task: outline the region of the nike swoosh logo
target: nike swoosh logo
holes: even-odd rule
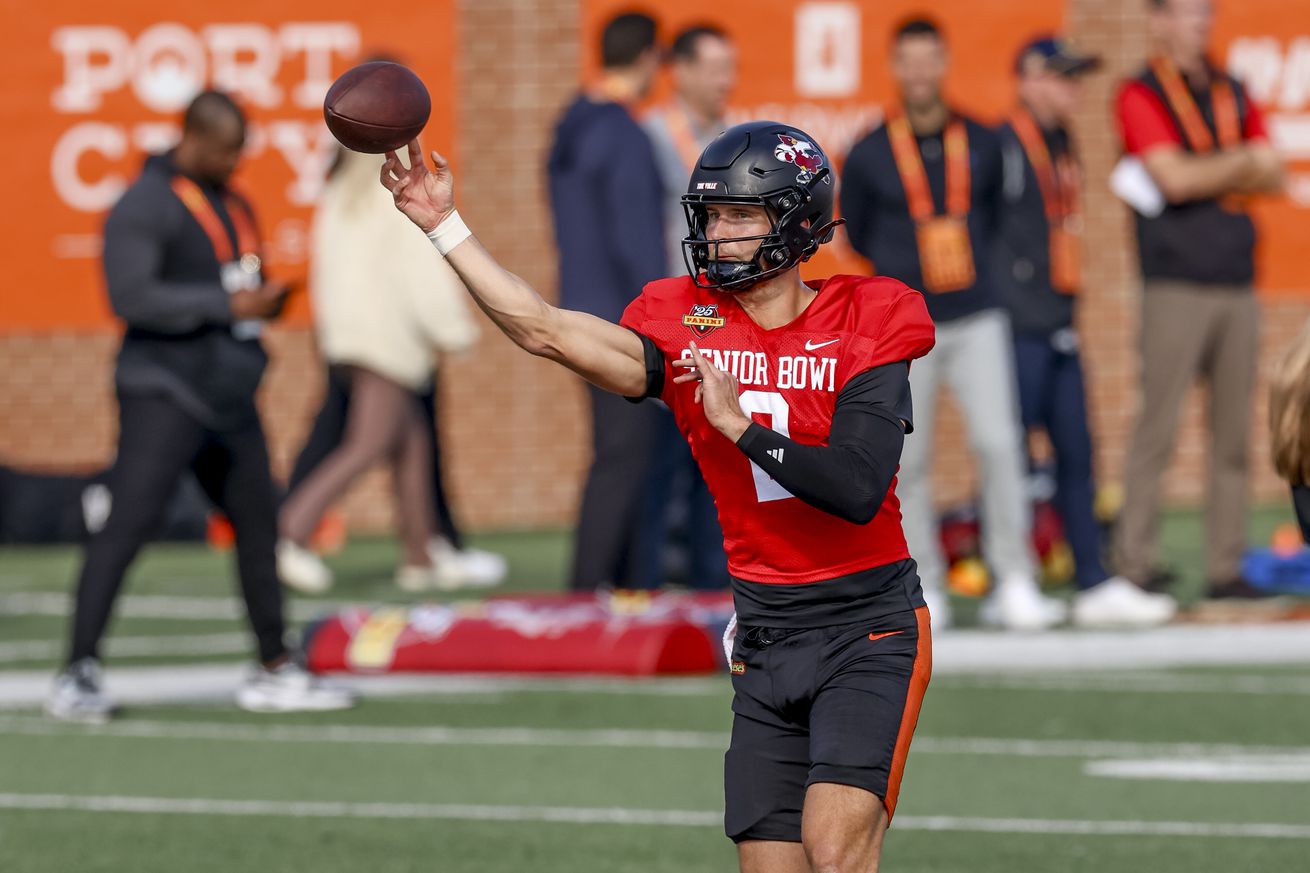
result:
[[[903,633],[904,632],[900,630],[876,634],[870,633],[868,637],[870,641],[878,641],[878,640]]]
[[[835,343],[839,342],[841,338],[838,338],[819,343],[814,343],[811,341],[806,341],[805,346],[805,351],[813,351]]]

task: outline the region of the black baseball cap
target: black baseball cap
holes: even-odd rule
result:
[[[1029,63],[1029,58],[1039,58],[1046,70],[1067,76],[1075,76],[1094,71],[1101,66],[1101,58],[1095,55],[1078,53],[1068,42],[1052,35],[1043,35],[1031,40],[1022,47],[1016,57],[1015,72],[1021,75]]]

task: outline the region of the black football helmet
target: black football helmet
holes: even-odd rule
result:
[[[834,182],[831,165],[822,149],[804,131],[778,122],[758,121],[737,125],[719,134],[702,153],[691,175],[688,191],[681,199],[690,233],[683,241],[684,259],[697,286],[730,291],[740,291],[809,259],[842,222],[833,220]],[[772,222],[771,232],[763,235],[716,240],[706,239],[707,203],[747,204],[763,206]],[[718,252],[720,244],[759,240],[756,257],[748,262],[719,259]]]

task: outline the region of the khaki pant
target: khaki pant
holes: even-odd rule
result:
[[[1212,583],[1229,581],[1240,575],[1240,559],[1246,543],[1245,531],[1248,485],[1248,446],[1258,345],[1258,306],[1250,287],[1202,285],[1178,280],[1148,280],[1144,291],[1141,327],[1141,408],[1125,470],[1125,500],[1116,535],[1116,570],[1139,584],[1148,581],[1157,560],[1159,520],[1160,480],[1173,455],[1181,408],[1187,392],[1198,376],[1208,388],[1209,463],[1205,517],[1207,576]]]

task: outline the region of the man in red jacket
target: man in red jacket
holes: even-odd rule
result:
[[[1211,437],[1206,520],[1208,596],[1251,597],[1261,593],[1241,578],[1240,564],[1245,545],[1249,435],[1258,346],[1258,305],[1253,292],[1255,228],[1246,206],[1247,195],[1276,190],[1281,186],[1282,164],[1267,139],[1260,113],[1242,84],[1212,63],[1206,55],[1213,19],[1211,0],[1151,0],[1156,51],[1141,74],[1123,84],[1117,100],[1117,115],[1125,152],[1142,163],[1166,202],[1157,214],[1135,216],[1142,278],[1141,410],[1124,471],[1125,497],[1116,537],[1117,572],[1140,585],[1152,583],[1159,528],[1159,482],[1172,454],[1182,402],[1197,377],[1207,383]]]
[[[684,247],[690,275],[649,283],[623,314],[622,326],[548,304],[524,281],[504,270],[470,234],[455,210],[451,172],[438,154],[430,171],[416,142],[410,145],[408,170],[393,153],[381,173],[399,208],[432,239],[497,326],[526,351],[561,363],[603,389],[635,400],[658,396],[671,407],[719,508],[739,625],[730,652],[735,720],[725,764],[726,832],[738,845],[742,871],[874,870],[897,796],[908,749],[931,668],[929,622],[914,562],[906,548],[894,483],[905,434],[913,429],[908,377],[910,361],[929,352],[935,333],[920,293],[893,279],[846,276],[805,284],[798,267],[832,236],[834,184],[830,162],[807,133],[775,122],[751,122],[725,131],[702,152],[683,200],[690,231]]]

